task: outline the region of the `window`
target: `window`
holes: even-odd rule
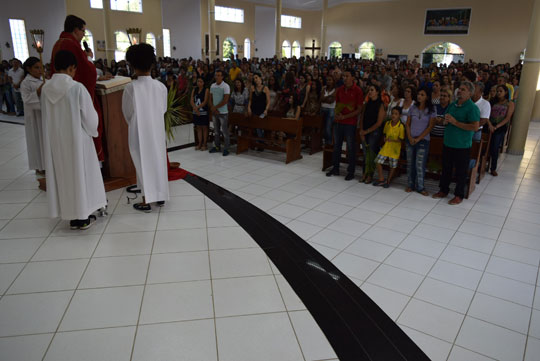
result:
[[[224,40],[223,45],[223,60],[229,60],[236,55],[236,51],[237,47],[236,42],[233,38],[229,37],[228,37]]]
[[[376,53],[375,45],[371,42],[365,42],[360,45],[359,50],[360,55],[362,59],[366,59],[373,60],[375,57],[375,51]]]
[[[433,44],[425,48],[422,53],[422,66],[427,67],[433,63],[435,63],[438,65],[444,64],[448,65],[453,62],[464,62],[464,52],[462,48],[458,45],[453,43],[447,42],[444,42]]]
[[[147,33],[146,36],[146,40],[145,42],[150,45],[154,47],[154,52],[156,52],[156,39],[154,34],[152,33]]]
[[[28,44],[26,35],[25,24],[24,20],[16,19],[9,19],[10,26],[12,38],[14,53],[15,57],[18,58],[22,63],[29,57]]]
[[[103,0],[90,0],[90,7],[96,9],[103,9]]]
[[[170,30],[168,29],[163,29],[163,52],[164,57],[170,57],[171,55],[171,49]]]
[[[282,44],[282,57],[287,58],[291,58],[291,45],[289,41],[285,40]]]
[[[124,60],[125,60],[125,54],[130,45],[129,39],[127,34],[125,32],[121,31],[116,31],[115,34],[116,47],[115,54],[115,60],[118,62]]]
[[[95,60],[95,50],[93,36],[92,32],[86,28],[85,35],[82,40],[82,41],[86,41],[90,49],[92,50],[93,54],[93,60]]]
[[[299,59],[301,54],[301,49],[300,44],[298,41],[294,41],[292,47],[292,56],[297,57],[295,58]]]
[[[215,6],[215,21],[222,21],[240,23],[244,23],[244,10],[242,9],[232,8],[219,6]]]
[[[330,58],[335,58],[333,57],[340,58],[342,57],[342,45],[338,42],[332,42],[329,47],[328,50],[330,51],[328,51]]]
[[[136,12],[142,13],[142,0],[110,0],[110,4],[111,10],[123,11]]]
[[[298,17],[286,15],[281,15],[281,27],[293,28],[300,29],[302,28],[302,21],[301,17]]]
[[[244,41],[244,56],[246,59],[250,59],[251,47],[250,39],[248,38],[247,37]]]

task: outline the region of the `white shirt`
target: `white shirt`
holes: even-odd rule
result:
[[[12,78],[13,84],[20,85],[20,84],[24,77],[24,71],[23,69],[19,67],[17,70],[14,70],[13,68],[8,71],[8,76]],[[15,89],[16,92],[20,92],[20,89]]]
[[[336,102],[335,99],[333,103],[321,103],[321,108],[334,109],[336,105]],[[326,88],[325,86],[323,93],[325,97],[335,94],[335,88],[333,88],[329,93]]]
[[[491,111],[491,106],[489,102],[482,97],[480,97],[480,99],[476,102],[475,103],[479,109],[480,111],[480,118],[483,119],[489,119]],[[479,129],[483,129],[483,126],[480,126]]]

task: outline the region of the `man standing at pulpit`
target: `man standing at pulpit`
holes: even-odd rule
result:
[[[69,51],[75,55],[77,62],[77,68],[74,80],[83,84],[90,95],[95,109],[98,114],[99,121],[98,130],[99,135],[93,138],[99,161],[105,160],[102,141],[103,127],[103,121],[100,107],[95,96],[95,92],[97,77],[97,73],[96,68],[92,62],[88,60],[88,54],[81,48],[81,42],[85,35],[86,24],[84,20],[74,15],[68,15],[65,20],[64,26],[64,30],[55,44],[52,51],[51,64],[54,64],[55,56],[58,51],[63,50]],[[51,74],[56,73],[53,67]]]

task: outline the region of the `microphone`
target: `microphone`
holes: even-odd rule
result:
[[[83,41],[83,46],[86,52],[90,51],[90,49],[87,42],[85,41]]]

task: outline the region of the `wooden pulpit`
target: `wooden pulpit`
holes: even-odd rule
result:
[[[103,118],[103,135],[102,139],[105,152],[105,160],[103,164],[103,170],[104,182],[106,191],[110,191],[131,185],[136,183],[136,174],[129,150],[128,139],[128,126],[122,112],[122,103],[123,89],[132,79],[125,77],[117,77],[110,80],[97,82],[96,89],[96,95],[102,110]]]

